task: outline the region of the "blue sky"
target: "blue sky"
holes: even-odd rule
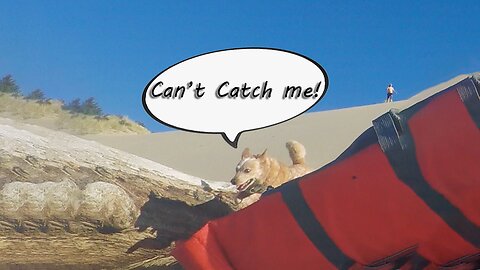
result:
[[[154,132],[167,129],[149,117],[142,107],[141,96],[144,87],[157,73],[182,60],[206,52],[237,47],[271,47],[293,51],[308,56],[323,66],[329,75],[330,84],[327,94],[312,110],[318,111],[383,102],[385,86],[391,81],[398,91],[397,99],[405,99],[428,87],[449,79],[459,74],[480,71],[480,31],[478,20],[480,1],[341,1],[230,1],[10,1],[0,0],[0,77],[11,73],[25,94],[40,87],[49,97],[68,100],[78,97],[85,99],[93,95],[106,113],[127,115],[132,119],[143,122]]]

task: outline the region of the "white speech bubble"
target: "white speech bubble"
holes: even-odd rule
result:
[[[175,64],[158,74],[145,87],[142,98],[144,108],[150,116],[165,125],[187,131],[203,133],[219,133],[231,146],[236,148],[241,133],[278,124],[291,119],[305,112],[317,103],[324,95],[328,86],[328,78],[326,72],[319,64],[307,57],[293,52],[278,49],[264,48],[240,48],[212,52],[196,56]]]

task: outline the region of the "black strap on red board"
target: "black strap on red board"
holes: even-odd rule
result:
[[[355,262],[340,250],[325,231],[322,225],[319,223],[311,209],[308,205],[303,196],[297,181],[295,181],[280,191],[284,201],[300,227],[309,239],[322,254],[329,261],[338,269],[345,270],[350,268]]]
[[[409,263],[411,265],[411,269],[417,270],[421,270],[427,267],[430,263],[430,262],[417,253],[415,253],[410,260]]]
[[[457,91],[460,97],[473,121],[476,124],[477,128],[480,128],[480,99],[479,95],[480,85],[480,81],[479,83],[480,78],[474,78],[467,80],[458,86]]]
[[[379,143],[398,179],[407,185],[426,205],[449,225],[449,227],[457,233],[466,241],[470,243],[474,246],[480,248],[480,228],[466,217],[464,216],[462,212],[440,193],[430,186],[423,176],[416,157],[415,144],[407,123],[409,116],[408,109],[400,114],[391,111],[381,116],[372,122],[379,137]],[[386,139],[380,139],[384,134],[395,134]]]
[[[397,177],[414,191],[418,197],[424,201],[426,205],[449,225],[451,229],[473,245],[480,248],[480,228],[464,216],[462,212],[448,201],[445,197],[430,186],[423,176],[416,158],[415,145],[407,123],[409,118],[428,104],[436,96],[448,91],[457,90],[474,122],[480,127],[480,102],[477,89],[480,87],[469,77],[458,84],[432,96],[399,113],[394,109],[373,121],[373,127],[364,132],[338,159],[312,173],[331,166],[378,141]],[[354,260],[347,256],[333,241],[322,226],[305,200],[298,184],[301,180],[300,178],[294,181],[289,182],[274,190],[267,191],[265,195],[280,192],[284,201],[300,227],[315,246],[337,269],[347,269],[355,264]],[[430,263],[417,253],[409,262],[414,264],[415,269],[422,269]]]
[[[280,187],[266,191],[262,196],[267,196],[275,193],[280,192],[285,203],[294,217],[298,224],[305,234],[321,254],[338,269],[348,269],[356,263],[344,253],[333,241],[316,218],[313,212],[305,200],[298,184],[302,177],[294,181],[290,181]],[[361,135],[355,141],[344,153],[334,161],[327,165],[311,173],[315,173],[342,160],[360,151],[370,145],[377,142],[373,128],[370,128]]]

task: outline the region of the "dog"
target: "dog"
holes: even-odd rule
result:
[[[236,202],[241,205],[241,208],[248,206],[259,199],[262,193],[270,187],[275,188],[291,180],[299,177],[311,172],[310,168],[306,165],[305,157],[306,153],[305,147],[300,143],[296,141],[290,141],[285,144],[293,164],[288,166],[273,158],[268,156],[266,153],[267,150],[260,154],[254,155],[251,154],[249,148],[245,148],[242,153],[240,162],[237,164],[235,176],[232,178],[231,183],[236,186],[238,192]]]

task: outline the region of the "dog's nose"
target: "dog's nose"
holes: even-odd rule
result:
[[[234,177],[233,179],[231,179],[230,183],[234,185],[236,185],[236,182]]]

